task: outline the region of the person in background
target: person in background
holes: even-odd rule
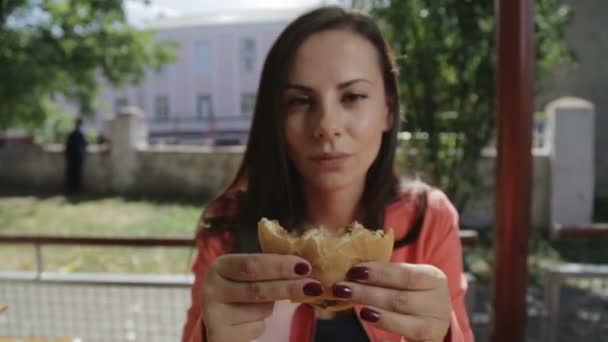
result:
[[[192,267],[195,278],[191,293],[192,301],[181,340],[187,342],[238,342],[261,341],[283,342],[386,341],[468,342],[473,340],[464,302],[467,285],[463,270],[457,211],[443,192],[420,182],[400,179],[395,172],[395,158],[400,124],[397,70],[392,53],[376,23],[368,16],[336,7],[323,7],[303,15],[287,26],[270,49],[262,72],[248,144],[240,167],[232,183],[209,204],[201,218],[197,234],[197,251]],[[289,302],[321,295],[324,289],[318,281],[310,277],[310,261],[294,255],[261,254],[257,234],[257,222],[263,217],[274,219],[291,232],[302,232],[306,227],[319,226],[337,230],[357,221],[369,229],[393,228],[395,233],[394,251],[390,262],[366,262],[355,265],[348,273],[347,279],[331,286],[332,295],[356,302],[355,308],[329,316],[307,305]]]
[[[83,168],[88,142],[81,129],[82,125],[82,118],[76,118],[74,128],[68,136],[65,145],[65,166],[66,172],[65,177],[66,195],[74,195],[79,194],[82,190]]]

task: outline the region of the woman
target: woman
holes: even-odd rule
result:
[[[297,19],[284,30],[269,52],[263,69],[249,141],[242,163],[232,184],[211,203],[202,219],[197,235],[198,252],[192,268],[196,276],[183,341],[404,341],[472,341],[472,336],[463,302],[466,286],[462,276],[461,247],[458,235],[458,216],[450,202],[441,192],[417,183],[401,184],[393,171],[399,124],[396,70],[389,50],[378,28],[369,17],[334,7],[326,7],[308,13]],[[333,286],[332,291],[336,297],[351,298],[358,303],[354,311],[340,313],[329,320],[321,319],[310,306],[290,304],[289,300],[320,295],[323,290],[319,282],[308,277],[311,265],[300,257],[258,254],[257,221],[263,217],[277,219],[287,229],[298,231],[308,225],[322,225],[335,230],[356,220],[371,228],[392,227],[396,232],[395,250],[390,263],[365,262],[350,269],[348,280]]]

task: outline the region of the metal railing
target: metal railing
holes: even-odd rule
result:
[[[608,265],[562,263],[556,265],[546,266],[544,269],[545,301],[547,316],[543,333],[544,335],[543,341],[551,342],[564,341],[570,341],[578,337],[584,336],[590,341],[601,341],[608,336]]]
[[[190,237],[170,237],[166,238],[132,237],[82,237],[54,236],[6,235],[0,235],[0,244],[25,244],[34,246],[35,255],[36,275],[39,277],[45,270],[43,247],[53,245],[90,246],[132,247],[195,247],[195,240]]]
[[[154,123],[207,123],[238,122],[244,122],[249,123],[252,119],[251,115],[236,114],[238,115],[204,116],[198,116],[189,114],[183,115],[178,113],[170,116],[164,117],[152,117],[148,119],[149,122]]]
[[[553,229],[551,231],[551,237],[554,239],[608,239],[608,223],[596,223],[588,225],[567,225],[557,224],[553,225]]]
[[[163,118],[148,118],[149,130],[149,139],[151,143],[179,144],[184,143],[202,145],[245,145],[252,118],[251,115],[234,115],[218,116],[200,117],[189,115],[180,115],[179,113],[172,116]]]
[[[190,274],[164,275],[91,273],[62,273],[45,271],[43,247],[51,245],[72,245],[142,247],[194,247],[195,240],[191,238],[141,238],[38,236],[0,236],[0,244],[34,244],[36,256],[36,268],[35,272],[6,271],[0,272],[0,300],[8,304],[7,310],[0,314],[0,336],[22,337],[41,336],[48,338],[68,337],[76,341],[178,341],[190,302],[190,289],[194,277]]]
[[[48,338],[68,337],[74,340],[107,342],[108,341],[179,341],[190,302],[190,290],[193,280],[190,275],[164,275],[71,274],[45,273],[38,275],[33,272],[0,272],[0,298],[8,304],[8,308],[0,315],[0,336],[8,336],[21,338],[34,336]]]
[[[190,302],[190,290],[194,278],[191,274],[167,275],[47,272],[44,267],[44,247],[52,245],[78,245],[139,247],[195,247],[195,239],[188,237],[153,238],[123,237],[9,236],[0,236],[0,244],[34,244],[36,256],[36,268],[35,272],[11,271],[0,271],[0,301],[8,303],[8,309],[0,314],[0,336],[22,337],[41,336],[48,338],[67,337],[74,341],[114,342],[131,341],[178,341]],[[477,234],[473,231],[461,231],[461,240],[464,246],[474,246],[477,242]]]
[[[592,340],[596,338],[608,336],[608,271],[608,264],[598,264],[560,263],[544,267],[545,304],[547,311],[544,330],[544,340],[550,342],[570,340],[576,336],[563,336],[562,331],[574,330],[574,327]],[[608,240],[608,223],[594,223],[587,225],[570,225],[554,224],[551,230],[551,238],[558,240],[591,239],[595,240],[599,239]],[[566,322],[559,326],[557,322]]]
[[[39,277],[45,271],[44,266],[44,260],[43,247],[53,245],[103,246],[124,247],[195,247],[196,241],[193,237],[169,237],[165,238],[159,237],[104,237],[64,236],[43,236],[21,235],[0,235],[0,244],[24,244],[33,245],[36,257],[36,273]],[[462,245],[466,247],[470,247],[476,245],[478,241],[478,235],[476,231],[470,230],[461,230],[459,233]]]

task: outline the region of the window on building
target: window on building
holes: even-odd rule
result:
[[[195,61],[196,69],[199,74],[207,75],[211,73],[212,64],[211,47],[209,41],[198,41],[195,45]]]
[[[128,99],[124,97],[120,97],[115,99],[114,111],[115,113],[119,113],[122,108],[129,105],[128,100]]]
[[[241,114],[244,115],[251,115],[253,112],[255,106],[256,96],[255,94],[246,93],[241,95]]]
[[[197,97],[196,108],[196,114],[198,118],[207,118],[212,116],[212,108],[211,97],[208,95],[198,95]]]
[[[167,76],[167,70],[168,66],[167,64],[163,64],[159,66],[158,67],[155,71],[157,77],[163,77]]]
[[[241,67],[242,71],[247,72],[252,72],[255,70],[256,62],[256,42],[254,38],[246,38],[241,40],[240,47],[241,63]]]
[[[155,101],[155,115],[156,119],[161,119],[159,120],[167,119],[169,116],[169,100],[167,96],[165,95],[157,95]]]

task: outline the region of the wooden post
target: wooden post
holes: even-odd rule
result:
[[[528,239],[530,223],[532,118],[533,113],[534,65],[534,47],[533,0],[498,0],[497,16],[498,20],[497,40],[498,72],[497,78],[498,136],[496,207],[494,289],[493,293],[494,313],[492,337],[493,342],[525,341],[527,270]]]

